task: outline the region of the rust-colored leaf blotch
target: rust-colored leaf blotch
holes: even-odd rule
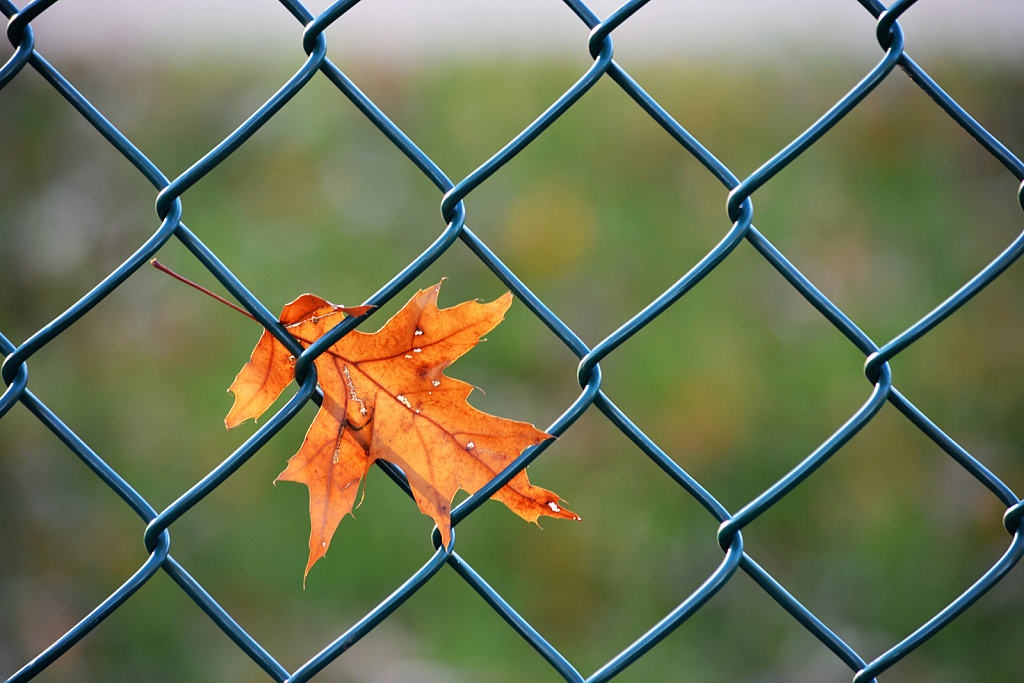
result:
[[[325,398],[300,448],[277,479],[303,483],[309,488],[311,529],[306,573],[327,550],[340,519],[352,511],[360,485],[371,464],[379,458],[396,464],[406,474],[419,509],[435,521],[445,546],[451,539],[450,505],[459,488],[473,494],[516,459],[524,449],[553,437],[529,424],[490,415],[471,407],[466,400],[473,387],[443,374],[445,368],[470,349],[502,320],[512,301],[510,292],[490,303],[467,302],[442,310],[436,306],[440,284],[419,292],[377,333],[350,332],[314,361]],[[236,400],[225,421],[229,429],[249,418],[258,418],[276,399],[294,377],[294,358],[274,336],[265,331],[252,354],[230,388]],[[306,348],[349,315],[363,315],[370,307],[343,308],[307,293],[284,307],[279,321]],[[531,485],[524,470],[492,496],[532,523],[542,516],[579,519],[575,514],[560,507],[557,494]]]

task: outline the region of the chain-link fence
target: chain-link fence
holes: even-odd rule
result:
[[[754,227],[753,195],[823,136],[898,68],[1018,181],[1024,181],[1024,164],[954,101],[908,56],[898,18],[915,3],[898,0],[888,9],[875,0],[859,1],[877,20],[875,37],[883,55],[875,67],[806,131],[744,179],[738,178],[663,108],[613,58],[613,31],[646,4],[646,0],[632,0],[601,21],[582,1],[564,0],[591,32],[588,46],[593,64],[530,125],[467,177],[455,183],[328,57],[324,29],[345,17],[357,0],[338,2],[317,17],[294,0],[280,0],[301,26],[305,63],[278,91],[231,134],[179,176],[171,180],[37,51],[31,22],[56,1],[40,0],[20,9],[7,0],[0,0],[0,10],[11,19],[6,32],[16,51],[0,72],[0,89],[32,67],[156,188],[158,228],[130,257],[65,312],[17,346],[0,334],[6,390],[0,400],[0,417],[20,402],[147,523],[143,541],[150,558],[119,588],[62,637],[9,678],[12,682],[32,679],[121,606],[159,570],[164,570],[231,640],[275,681],[308,681],[390,616],[395,610],[448,566],[567,681],[606,682],[637,661],[716,596],[740,569],[853,672],[855,683],[873,680],[946,626],[1006,576],[1024,552],[1021,536],[1024,507],[1010,488],[894,388],[889,362],[943,322],[1011,265],[1024,249],[1024,234],[1014,240],[990,263],[925,316],[883,345],[872,340]],[[171,554],[170,527],[254,456],[308,401],[321,402],[313,360],[354,327],[354,321],[343,323],[304,350],[255,296],[182,221],[182,194],[227,159],[313,79],[327,79],[440,190],[443,227],[432,244],[365,302],[384,306],[459,240],[469,248],[580,361],[577,374],[581,394],[546,431],[563,436],[585,412],[594,407],[720,524],[716,540],[724,555],[718,567],[660,621],[595,672],[584,675],[456,552],[457,543],[437,548],[428,561],[386,599],[300,667],[290,672],[242,627]],[[156,509],[28,388],[30,358],[94,308],[173,239],[179,241],[267,329],[295,354],[298,391],[234,453],[162,511]],[[651,439],[602,390],[601,361],[691,291],[745,241],[866,358],[864,370],[870,389],[862,405],[830,436],[777,481],[739,509],[731,511]],[[718,244],[695,263],[683,265],[680,279],[598,344],[587,346],[468,226],[464,199],[542,134],[602,79],[610,79],[677,143],[729,190],[726,230]],[[855,436],[887,402],[1005,506],[1003,523],[1011,538],[1003,555],[977,577],[975,583],[902,640],[871,659],[861,655],[756,562],[745,550],[742,530],[799,486]],[[547,451],[547,443],[527,451],[488,485],[453,509],[452,520],[456,527],[502,485]],[[399,488],[410,490],[399,468],[377,461]],[[1024,182],[1015,198],[1024,208]]]

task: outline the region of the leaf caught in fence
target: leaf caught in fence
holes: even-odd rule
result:
[[[418,292],[378,333],[350,332],[314,361],[325,398],[300,447],[278,479],[303,483],[309,488],[311,527],[307,572],[326,552],[340,519],[351,512],[362,480],[374,461],[381,458],[400,467],[407,477],[419,509],[434,520],[447,547],[451,536],[450,503],[459,488],[473,494],[518,457],[524,449],[552,437],[532,425],[486,414],[466,403],[473,386],[444,375],[443,370],[472,347],[501,321],[512,300],[510,292],[491,303],[466,302],[451,308],[437,309],[438,285]],[[229,389],[236,399],[225,421],[228,429],[251,417],[258,418],[294,378],[294,358],[274,336],[265,330],[250,359]],[[305,348],[350,315],[362,315],[369,307],[344,308],[307,293],[284,307],[280,321]],[[557,494],[531,485],[524,470],[493,495],[524,519],[535,523],[540,516],[580,519],[560,506]]]

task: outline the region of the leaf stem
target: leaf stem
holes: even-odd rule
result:
[[[221,302],[246,316],[254,321],[258,322],[249,312],[220,296],[178,274],[169,268],[162,264],[154,257],[150,262],[154,267],[182,282],[191,286]]]

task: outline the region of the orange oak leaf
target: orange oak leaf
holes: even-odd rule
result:
[[[378,333],[350,332],[314,361],[325,398],[300,448],[277,479],[303,483],[309,488],[311,528],[307,572],[326,552],[340,519],[351,512],[362,481],[373,462],[379,458],[397,465],[405,473],[420,511],[434,519],[446,547],[451,539],[450,505],[458,488],[473,494],[516,459],[524,449],[553,437],[529,424],[490,415],[471,407],[466,400],[474,387],[444,375],[443,370],[470,349],[502,320],[513,299],[509,293],[491,303],[466,302],[451,308],[437,309],[439,285],[418,292]],[[274,336],[265,330],[251,357],[229,388],[236,400],[225,421],[228,429],[251,417],[258,418],[294,378],[294,357]],[[284,307],[279,321],[306,348],[349,315],[363,315],[370,307],[343,308],[307,293]],[[536,522],[540,516],[580,519],[559,506],[559,495],[531,485],[523,470],[492,496],[528,521]]]

